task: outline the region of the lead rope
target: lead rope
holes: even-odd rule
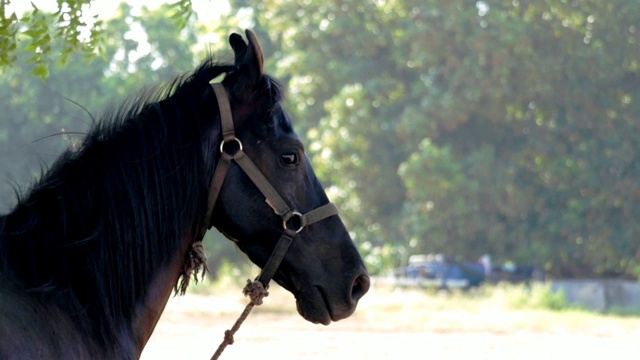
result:
[[[244,310],[234,324],[231,329],[225,331],[223,340],[211,358],[211,360],[218,360],[227,345],[232,345],[234,342],[234,335],[249,315],[254,306],[263,304],[263,298],[268,296],[269,294],[260,281],[254,280],[255,281],[247,280],[247,283],[243,290],[243,294],[250,297],[250,302],[246,306]]]
[[[263,298],[269,295],[268,290],[270,281],[275,273],[289,246],[298,232],[290,229],[285,229],[272,254],[268,260],[259,276],[254,281],[248,280],[246,285],[243,290],[243,294],[250,297],[250,302],[246,306],[244,310],[234,324],[231,329],[225,331],[223,340],[210,360],[217,360],[227,346],[234,344],[234,336],[251,312],[254,306],[260,306],[263,302]]]
[[[277,244],[271,256],[268,260],[259,276],[254,281],[248,280],[243,290],[243,294],[249,297],[250,301],[245,308],[234,324],[231,329],[225,331],[223,340],[210,360],[217,360],[227,346],[234,344],[234,336],[255,306],[260,306],[263,302],[263,298],[269,295],[268,291],[269,284],[288,248],[296,234],[294,230],[286,229]]]
[[[248,280],[242,294],[250,297],[250,301],[231,329],[225,331],[224,338],[211,359],[217,360],[227,346],[234,343],[234,335],[249,315],[254,306],[263,304],[263,297],[267,297],[269,284],[296,235],[308,225],[338,214],[337,207],[330,202],[314,209],[303,215],[290,209],[282,198],[262,173],[243,151],[241,142],[235,136],[231,111],[226,91],[221,83],[212,84],[220,110],[223,139],[220,146],[221,156],[211,181],[208,203],[209,207],[206,214],[205,221],[211,221],[211,215],[231,161],[235,161],[265,197],[267,203],[283,221],[283,232],[266,264],[259,275],[254,281]],[[224,148],[225,142],[235,142],[238,148],[233,154],[227,153]]]

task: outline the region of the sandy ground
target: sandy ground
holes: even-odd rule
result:
[[[222,355],[223,360],[244,359],[324,359],[337,360],[370,359],[374,360],[391,359],[519,359],[640,359],[640,319],[607,321],[582,319],[571,325],[571,320],[564,319],[558,327],[553,326],[553,318],[544,320],[544,325],[536,326],[535,313],[525,313],[506,316],[491,309],[478,312],[425,310],[425,314],[403,311],[396,306],[375,303],[375,295],[370,305],[364,299],[354,317],[326,326],[309,324],[295,313],[293,299],[290,295],[277,293],[273,304],[267,305],[272,297],[265,298],[265,305],[257,307],[236,335],[234,344],[228,347]],[[216,296],[189,295],[171,300],[143,354],[142,359],[209,359],[222,339],[224,330],[230,328],[248,300],[239,295],[224,294]],[[531,326],[522,326],[524,318]]]

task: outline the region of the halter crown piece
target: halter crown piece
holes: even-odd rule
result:
[[[283,232],[270,257],[260,273],[254,281],[248,280],[243,292],[245,296],[249,296],[251,300],[241,315],[231,329],[226,331],[224,339],[212,357],[212,360],[218,359],[227,345],[234,344],[233,336],[255,305],[261,305],[263,297],[268,296],[267,290],[270,282],[296,235],[309,225],[334,215],[338,215],[338,208],[332,203],[328,203],[304,214],[291,210],[277,191],[243,151],[242,142],[235,135],[232,114],[226,90],[220,82],[212,85],[219,106],[222,131],[222,139],[220,147],[220,158],[211,181],[208,202],[208,208],[205,221],[210,221],[212,213],[224,181],[228,168],[234,160],[252,181],[265,197],[266,202],[283,221]],[[237,146],[226,146],[233,143]]]

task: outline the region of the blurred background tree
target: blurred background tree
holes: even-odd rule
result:
[[[51,60],[58,64],[63,65],[69,61],[72,54],[84,54],[87,60],[103,54],[104,28],[100,14],[92,9],[96,0],[80,0],[32,1],[26,6],[27,1],[9,0],[0,0],[0,66],[6,66],[14,64],[18,59],[19,55],[29,55],[19,61],[32,64],[31,73],[45,79],[49,73]],[[173,25],[179,29],[184,27],[193,13],[192,0],[178,0],[163,6],[164,16],[170,18],[174,21]],[[55,11],[42,10],[37,4],[48,6],[54,5]]]
[[[288,106],[313,158],[314,165],[373,272],[381,272],[403,263],[410,254],[437,252],[469,260],[490,253],[496,262],[507,261],[539,265],[554,277],[637,277],[640,273],[640,173],[638,140],[640,133],[640,43],[639,31],[640,3],[627,1],[566,0],[506,1],[379,0],[373,1],[335,0],[231,0],[229,11],[214,23],[204,24],[189,14],[181,25],[174,22],[172,4],[135,14],[130,6],[122,5],[113,19],[100,22],[101,56],[89,63],[81,52],[71,52],[65,66],[52,66],[62,55],[47,58],[50,74],[46,84],[30,75],[34,65],[29,63],[30,50],[18,51],[12,67],[2,67],[0,103],[4,112],[0,127],[1,177],[21,184],[40,167],[20,164],[11,157],[25,146],[46,165],[59,150],[41,149],[41,143],[62,145],[91,120],[72,100],[95,113],[108,101],[116,102],[145,82],[165,80],[194,66],[208,50],[229,55],[226,36],[247,26],[255,30],[264,47],[267,70],[289,85]],[[235,251],[223,241],[215,241],[210,250],[215,265]],[[25,144],[61,131],[63,127],[68,135]],[[130,31],[141,28],[145,37],[134,37]],[[64,39],[50,47],[64,49]]]

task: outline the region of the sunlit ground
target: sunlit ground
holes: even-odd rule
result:
[[[522,289],[496,288],[468,293],[441,294],[420,290],[400,289],[374,284],[372,290],[363,298],[357,311],[351,318],[327,326],[315,325],[306,322],[296,312],[293,296],[275,285],[264,305],[257,307],[236,335],[236,343],[226,349],[221,359],[363,359],[590,359],[633,359],[640,355],[640,317],[602,315],[576,310],[551,311],[540,308],[539,291],[528,292]],[[208,287],[205,292],[199,287],[184,297],[171,300],[143,355],[143,359],[209,359],[222,339],[224,330],[230,328],[248,301],[240,294],[240,289],[224,290]]]

